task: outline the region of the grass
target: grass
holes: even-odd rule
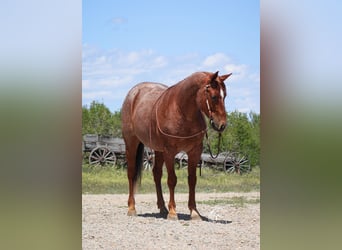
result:
[[[247,199],[246,197],[240,196],[237,196],[229,198],[225,198],[210,200],[200,201],[196,202],[199,204],[214,205],[220,205],[231,204],[235,207],[244,207],[246,203],[247,204],[258,204],[260,203],[260,199],[259,198],[255,199]]]
[[[202,169],[202,177],[198,174],[196,192],[205,192],[209,193],[214,192],[241,192],[260,191],[260,168],[255,166],[250,173],[241,175],[235,174],[227,174],[223,172],[206,168]],[[126,170],[122,168],[91,166],[85,163],[82,168],[82,194],[128,194],[128,184]],[[152,171],[143,171],[142,182],[137,191],[139,193],[151,193],[155,192],[155,188]],[[187,174],[187,169],[176,169],[176,174],[178,178],[177,184],[175,192],[182,193],[188,193]],[[162,182],[163,191],[168,193],[167,180],[167,173],[164,166]]]

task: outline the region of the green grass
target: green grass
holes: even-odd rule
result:
[[[235,174],[227,174],[223,172],[206,168],[202,169],[202,177],[198,174],[196,192],[241,192],[260,191],[260,167],[255,167],[250,173],[241,175]],[[82,194],[124,194],[128,193],[128,183],[125,169],[121,168],[99,167],[101,166],[94,167],[87,164],[84,164],[82,168]],[[139,193],[151,193],[155,192],[155,187],[153,179],[153,175],[151,171],[143,171],[142,180],[141,184],[136,191]],[[188,193],[187,174],[187,169],[176,169],[176,174],[178,178],[176,189],[175,191],[179,193]],[[168,191],[167,182],[167,173],[164,166],[162,184],[164,193]]]

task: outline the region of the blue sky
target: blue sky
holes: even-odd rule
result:
[[[222,0],[172,1],[134,1],[130,0],[120,1],[103,1],[83,1],[82,16],[82,105],[89,105],[93,100],[103,103],[112,111],[119,111],[123,101],[130,88],[139,82],[146,81],[160,82],[170,86],[197,71],[220,71],[220,75],[232,72],[233,76],[226,81],[228,92],[226,100],[226,111],[238,110],[242,112],[252,111],[260,113],[260,26],[259,1],[226,1]]]

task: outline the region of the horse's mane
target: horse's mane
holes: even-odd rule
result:
[[[187,89],[189,87],[195,87],[196,90],[201,87],[203,86],[203,84],[207,82],[206,79],[207,78],[208,78],[211,73],[202,71],[204,72],[196,72],[187,77],[175,84],[169,87],[167,90],[170,90],[175,87],[179,88],[183,88]]]

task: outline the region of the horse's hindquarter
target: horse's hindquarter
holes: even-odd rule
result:
[[[123,131],[124,137],[129,135],[138,137],[139,140],[145,145],[151,147],[150,142],[151,120],[152,110],[155,103],[163,92],[167,89],[167,86],[161,84],[155,83],[149,83],[145,82],[139,84],[132,88],[125,99],[122,111]]]

